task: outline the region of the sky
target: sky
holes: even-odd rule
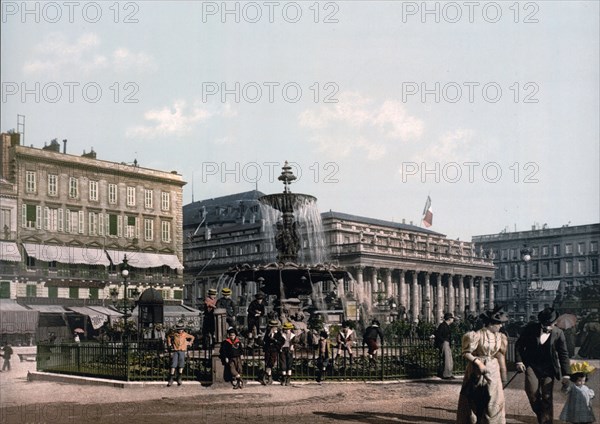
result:
[[[553,227],[598,223],[600,214],[599,135],[599,1],[468,2],[354,1],[191,2],[167,1],[95,2],[2,2],[1,53],[2,108],[0,130],[19,130],[17,114],[25,117],[25,144],[40,147],[54,139],[68,139],[67,153],[80,154],[93,148],[102,159],[181,173],[186,182],[183,203],[253,190],[276,194],[284,189],[277,178],[286,160],[298,178],[290,190],[317,196],[319,209],[420,225],[426,198],[432,198],[433,230],[465,241],[476,235],[529,230],[535,224]]]

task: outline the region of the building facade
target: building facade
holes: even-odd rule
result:
[[[496,297],[498,302],[506,305],[513,316],[520,317],[525,320],[531,315],[535,315],[545,307],[552,306],[572,312],[584,313],[598,308],[600,297],[593,297],[600,287],[599,283],[598,262],[599,257],[598,246],[600,239],[600,224],[565,226],[558,228],[549,228],[545,225],[541,227],[535,226],[529,231],[474,236],[473,241],[477,247],[489,252],[494,261],[496,268],[495,280],[498,287]]]
[[[326,212],[319,215],[322,225],[327,261],[351,272],[353,279],[337,286],[337,295],[355,299],[368,304],[370,312],[385,311],[408,319],[439,322],[444,312],[450,311],[460,316],[472,314],[494,305],[493,262],[467,242],[450,240],[442,234],[414,226],[335,212]],[[276,260],[274,241],[274,225],[267,209],[257,200],[263,195],[258,190],[229,196],[196,202],[184,206],[184,262],[186,271],[187,301],[196,306],[208,288],[218,286],[222,274],[235,265],[247,264],[252,265],[267,264]],[[234,297],[243,298],[248,287],[234,287]],[[307,240],[300,249],[308,248]]]
[[[181,302],[183,290],[182,207],[182,188],[185,183],[180,174],[143,168],[135,164],[115,163],[96,159],[96,153],[92,151],[81,156],[66,154],[66,139],[62,151],[56,139],[42,149],[20,146],[18,133],[2,134],[0,146],[1,181],[0,186],[1,209],[0,254],[0,293],[2,298],[12,299],[23,305],[101,306],[107,304],[116,291],[123,298],[123,289],[119,266],[127,256],[130,268],[129,285],[132,296],[150,286],[160,289],[164,298]]]

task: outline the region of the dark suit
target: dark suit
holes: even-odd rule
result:
[[[542,345],[540,340],[542,329],[541,323],[529,323],[523,330],[515,346],[516,361],[521,362],[526,366],[525,381],[525,390],[532,408],[536,415],[539,424],[553,424],[553,401],[552,397],[554,380],[560,380],[563,376],[570,375],[569,356],[565,337],[561,329],[553,327],[547,340]]]

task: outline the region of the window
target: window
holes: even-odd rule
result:
[[[148,241],[154,240],[153,239],[153,220],[151,219],[145,219],[144,222],[144,239]]]
[[[92,201],[98,201],[98,181],[89,180],[89,200]]]
[[[36,191],[36,172],[34,171],[26,171],[26,181],[25,188],[27,193],[35,193]]]
[[[161,237],[163,242],[170,242],[171,240],[171,222],[169,221],[162,221],[161,224]]]
[[[531,250],[531,256],[533,257],[537,257],[539,255],[539,251],[538,247],[533,247]]]
[[[590,272],[593,274],[597,274],[598,272],[598,259],[594,258],[593,257],[590,261]]]
[[[72,234],[83,233],[83,227],[84,223],[83,220],[83,211],[77,211],[65,210],[65,232],[72,233]]]
[[[116,236],[121,237],[122,231],[122,217],[118,215],[114,214],[109,214],[106,223],[107,227],[106,231],[107,235],[112,236]]]
[[[127,220],[126,231],[125,237],[129,238],[133,238],[137,237],[137,232],[136,217],[132,216],[127,216]]]
[[[11,210],[9,209],[0,209],[0,234],[4,235],[5,229],[8,229],[8,231],[12,231],[13,229],[11,218]]]
[[[88,227],[89,235],[97,235],[98,231],[98,213],[93,212],[89,212],[88,217]]]
[[[51,298],[58,298],[58,287],[54,286],[50,286],[49,288],[48,286],[48,297]]]
[[[554,261],[553,264],[553,275],[560,275],[560,261]]]
[[[572,262],[570,261],[566,261],[565,264],[565,274],[570,275],[572,274]]]
[[[506,249],[502,249],[501,252],[501,258],[502,260],[506,260],[507,258],[507,251]]]
[[[585,254],[585,243],[578,243],[577,250],[578,248],[578,252],[577,253],[581,255],[581,254]]]
[[[560,254],[560,247],[557,243],[556,245],[553,245],[552,250],[552,254],[555,255],[555,256]]]
[[[573,252],[572,245],[571,243],[567,243],[565,246],[565,254],[572,254]]]
[[[26,287],[26,296],[29,297],[36,297],[37,295],[37,285],[33,284],[27,284]]]
[[[50,208],[46,207],[45,209],[44,224],[44,228],[49,231],[56,232],[59,228],[58,222],[59,218],[59,210],[55,208]]]
[[[153,207],[153,191],[151,190],[144,190],[144,207],[148,209],[152,209]]]
[[[127,187],[127,206],[135,206],[136,202],[135,195],[136,194],[135,187]]]
[[[31,229],[36,228],[41,229],[42,219],[41,206],[36,205],[22,204],[22,227]]]
[[[89,299],[98,299],[99,297],[99,289],[96,287],[92,287],[94,288],[89,288]]]
[[[117,185],[115,184],[108,184],[108,202],[111,204],[116,204],[117,202]]]
[[[579,260],[577,264],[577,270],[578,274],[584,274],[586,270],[585,261],[583,260]]]
[[[255,244],[254,247],[254,253],[260,253],[260,244]]]
[[[166,211],[168,211],[170,208],[170,193],[168,192],[162,192],[161,195],[161,210]]]
[[[542,246],[542,256],[548,256],[549,251],[549,247],[547,246]]]
[[[594,241],[593,241],[591,242],[590,243],[590,253],[597,253],[598,251],[598,242]]]
[[[79,196],[78,187],[78,179],[70,176],[69,181],[69,197],[72,198],[76,198]]]
[[[54,174],[48,174],[48,195],[51,196],[57,196],[58,194],[58,175]]]
[[[79,297],[79,287],[69,287],[69,298],[74,299],[78,299]]]
[[[1,282],[0,283],[0,298],[3,299],[9,299],[10,297],[10,281],[3,281]]]
[[[174,290],[173,293],[173,299],[179,300],[183,299],[183,291],[181,290]]]

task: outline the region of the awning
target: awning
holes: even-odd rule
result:
[[[136,268],[153,268],[167,266],[173,269],[183,269],[183,267],[176,255],[153,253],[128,251],[112,250],[107,250],[108,255],[115,266],[123,262],[124,257],[127,256],[128,262],[129,265]]]
[[[58,305],[25,305],[29,308],[37,311],[41,313],[64,313],[68,312],[62,306]]]
[[[0,261],[21,262],[22,260],[21,255],[19,251],[17,243],[14,242],[0,241]]]
[[[123,315],[122,313],[113,309],[102,306],[90,306],[92,305],[86,307],[88,308],[99,313],[106,315],[112,319],[117,319],[122,317]]]
[[[1,299],[0,304],[0,333],[11,334],[20,334],[35,333],[38,326],[39,312],[25,308],[14,301],[9,299]]]
[[[557,291],[559,287],[560,283],[560,280],[551,280],[549,281],[543,281],[531,282],[530,287],[533,290],[540,289],[544,291]]]
[[[109,318],[109,315],[102,313],[88,307],[68,307],[68,309],[72,311],[89,317],[93,328],[96,329],[100,329]]]
[[[70,264],[84,264],[109,266],[110,262],[107,257],[103,249],[88,247],[82,247],[41,244],[24,243],[23,245],[28,255],[42,261],[49,262],[53,261]]]

